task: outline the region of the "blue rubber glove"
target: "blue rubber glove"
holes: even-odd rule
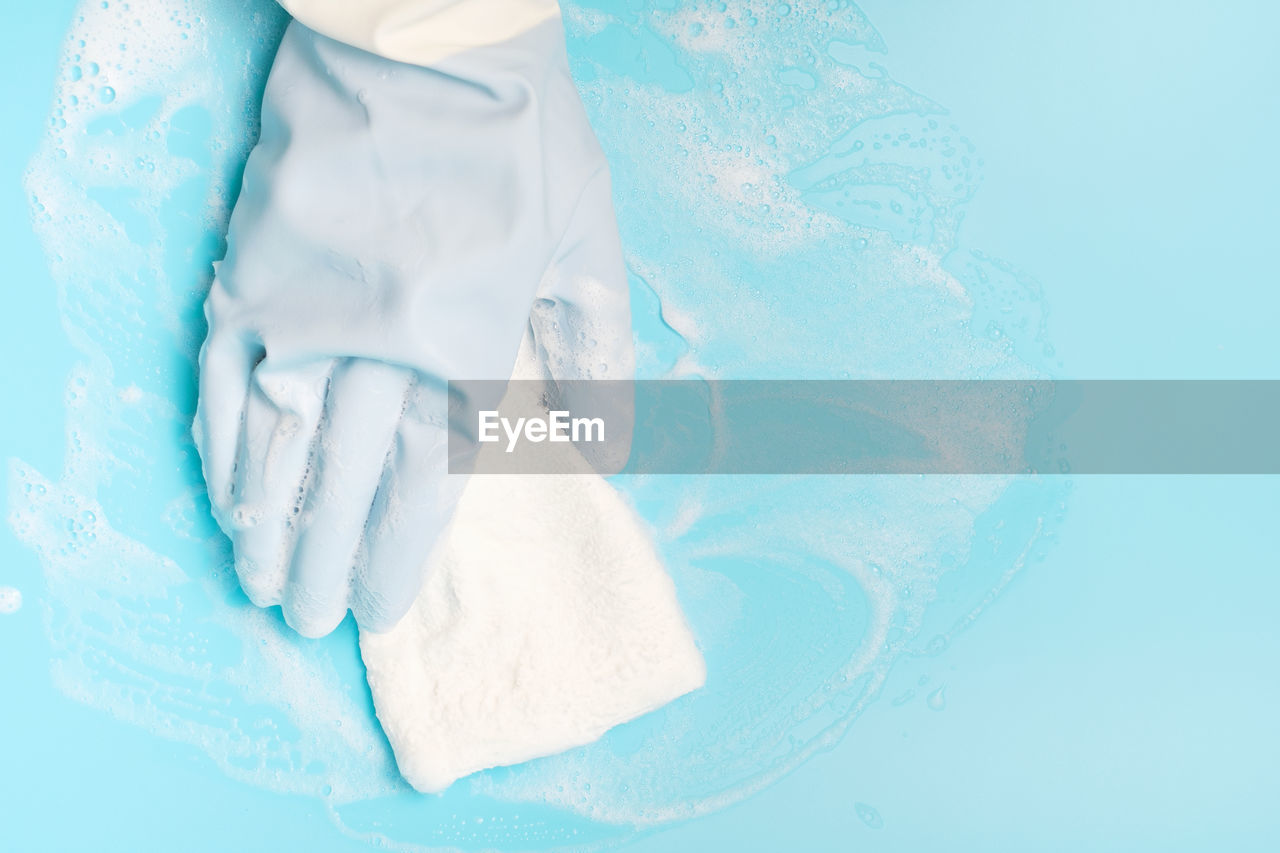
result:
[[[628,297],[606,166],[567,68],[561,21],[557,14],[499,42],[424,52],[421,65],[394,61],[321,35],[294,21],[285,33],[264,92],[261,139],[251,154],[229,228],[228,249],[205,305],[209,331],[201,355],[200,395],[195,431],[216,519],[233,541],[237,574],[250,600],[263,607],[281,603],[287,623],[306,636],[324,636],[352,609],[362,628],[378,631],[392,628],[415,599],[428,555],[453,512],[463,478],[446,474],[448,427],[444,384],[451,379],[507,379],[522,341],[537,348],[555,378],[613,378],[629,378],[633,365]]]

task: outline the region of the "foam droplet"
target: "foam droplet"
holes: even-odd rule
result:
[[[0,615],[8,615],[16,612],[22,607],[22,593],[17,589],[12,587],[4,586],[0,588]]]

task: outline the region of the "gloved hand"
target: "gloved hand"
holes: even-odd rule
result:
[[[419,66],[380,57],[291,22],[277,54],[264,95],[261,138],[249,158],[228,233],[228,248],[205,305],[209,331],[201,355],[200,397],[194,428],[216,519],[233,541],[237,574],[249,598],[262,607],[281,603],[287,623],[305,636],[324,636],[352,609],[362,629],[389,630],[408,609],[421,583],[423,567],[461,492],[460,477],[447,475],[447,380],[507,379],[526,331],[542,353],[555,355],[547,371],[557,378],[613,378],[629,378],[633,367],[628,295],[604,160],[568,72],[560,19],[556,13],[494,43],[430,46],[419,34],[400,59],[422,58]]]

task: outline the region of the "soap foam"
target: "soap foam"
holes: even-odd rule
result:
[[[65,470],[52,477],[18,460],[10,465],[10,526],[41,558],[54,683],[73,699],[202,752],[226,773],[257,786],[324,797],[347,833],[381,842],[461,847],[606,843],[645,827],[737,802],[834,742],[913,660],[927,666],[1033,558],[1060,508],[1056,491],[1004,478],[629,478],[614,481],[652,527],[709,668],[707,686],[684,700],[610,732],[590,747],[461,781],[439,799],[407,798],[368,703],[349,628],[322,643],[300,643],[273,612],[253,609],[237,589],[228,545],[215,529],[189,435],[201,304],[254,127],[258,96],[284,18],[272,4],[133,0],[130,4],[82,2],[68,36],[49,129],[26,181],[36,229],[50,262],[65,330],[82,357],[68,380]],[[997,378],[1040,375],[1048,356],[1042,299],[1033,277],[963,244],[957,224],[980,179],[981,158],[941,107],[891,77],[884,41],[850,3],[694,3],[636,13],[569,7],[570,52],[593,123],[610,158],[632,285],[642,377],[805,378]],[[625,66],[626,51],[593,51],[588,39],[618,37],[643,45],[653,62]]]
[[[8,615],[16,613],[22,606],[22,592],[16,588],[8,586],[0,586],[0,615]]]
[[[9,524],[44,567],[53,682],[65,695],[162,736],[197,747],[230,776],[276,790],[312,794],[340,802],[401,790],[387,745],[368,711],[367,699],[336,667],[327,649],[299,644],[276,614],[247,607],[234,579],[228,545],[211,527],[196,456],[189,440],[191,384],[200,337],[199,309],[234,192],[234,179],[254,135],[253,111],[283,16],[267,4],[233,12],[216,3],[149,0],[127,4],[82,3],[67,36],[49,134],[33,159],[26,179],[36,231],[49,259],[66,331],[82,356],[68,380],[65,469],[54,479],[15,459],[9,469]],[[210,72],[207,54],[236,55],[219,76]],[[180,471],[175,482],[154,472],[168,468]]]

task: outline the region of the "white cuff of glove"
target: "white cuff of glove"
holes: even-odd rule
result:
[[[300,23],[331,38],[390,59],[411,64],[430,65],[450,56],[477,47],[505,42],[549,20],[559,18],[560,10],[556,0],[279,0],[282,6]]]

